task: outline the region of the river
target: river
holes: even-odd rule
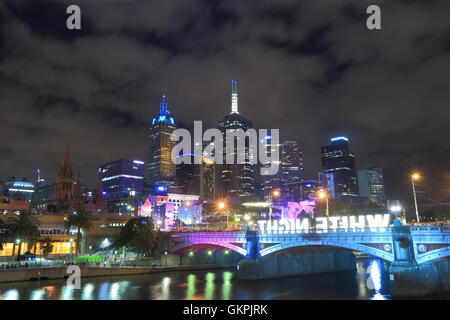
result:
[[[89,278],[82,279],[81,289],[77,290],[70,286],[66,286],[65,280],[53,280],[30,282],[0,283],[0,299],[11,300],[120,300],[135,300],[164,299],[179,300],[244,299],[264,300],[269,299],[389,299],[389,278],[386,264],[377,259],[365,259],[357,261],[357,271],[293,277],[280,279],[257,281],[237,281],[234,270],[226,269],[158,273],[145,275]]]

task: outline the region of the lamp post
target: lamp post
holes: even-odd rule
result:
[[[222,201],[218,203],[218,208],[221,212],[225,207],[225,202]],[[229,222],[228,219],[229,221],[228,217],[228,213],[227,216],[227,230],[229,226],[228,227]]]
[[[414,181],[419,179],[420,177],[421,176],[417,173],[413,173],[411,176],[411,180],[413,193],[414,198],[415,208],[416,213],[417,223],[420,223],[420,217],[419,217],[417,201],[416,194],[415,185]]]
[[[272,204],[270,205],[269,206],[269,220],[270,224],[271,224],[273,209],[272,205],[274,204],[273,198],[279,198],[281,194],[280,190],[273,190],[271,196],[271,200]]]
[[[73,253],[72,249],[73,239],[71,238],[69,239],[70,245],[70,256],[69,254],[70,261],[72,261],[72,257]]]
[[[168,253],[169,252],[165,251],[165,266],[167,269],[167,257]]]
[[[328,196],[326,192],[325,191],[321,191],[319,194],[319,196],[321,199],[325,199],[326,203],[326,216],[329,217],[329,207]]]
[[[400,205],[394,205],[390,207],[390,210],[395,213],[396,219],[397,221],[398,219],[398,214],[402,209]]]
[[[21,241],[20,239],[16,239],[15,243],[18,245],[18,253],[17,255],[19,261],[20,251]],[[13,263],[15,260],[15,252],[13,252]]]

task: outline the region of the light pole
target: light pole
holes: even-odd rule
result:
[[[225,207],[225,202],[221,201],[223,202],[219,202],[218,204],[218,208],[221,212]],[[227,230],[228,228],[228,222],[229,224],[228,217],[228,213],[227,216]]]
[[[71,262],[72,260],[73,251],[72,249],[73,239],[71,238],[69,239],[70,245],[70,254],[69,256]]]
[[[269,205],[269,223],[271,224],[273,209],[273,207],[272,207],[274,203],[273,199],[275,198],[279,198],[281,194],[280,190],[273,190],[271,196],[271,205]]]
[[[411,180],[413,193],[415,205],[415,209],[416,213],[417,223],[420,223],[420,219],[418,210],[417,199],[416,194],[415,185],[414,181],[419,179],[420,177],[421,176],[417,173],[413,173],[411,176]]]
[[[398,220],[398,214],[402,209],[400,205],[395,205],[391,206],[390,210],[395,213],[396,217],[396,220]]]
[[[329,217],[329,207],[328,196],[326,192],[325,191],[321,191],[319,194],[319,196],[320,198],[325,199],[326,203],[326,216]]]
[[[165,266],[167,269],[167,257],[168,253],[169,252],[165,251]]]

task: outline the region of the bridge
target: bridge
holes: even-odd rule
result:
[[[179,253],[185,250],[193,250],[197,247],[213,246],[229,249],[247,258],[254,258],[266,256],[290,248],[305,246],[329,246],[343,248],[368,254],[388,261],[401,263],[407,261],[418,264],[443,258],[450,256],[450,227],[423,227],[394,226],[382,228],[355,228],[329,229],[323,230],[319,229],[280,231],[259,231],[249,230],[245,231],[201,232],[178,232],[172,234],[171,247],[171,253]]]

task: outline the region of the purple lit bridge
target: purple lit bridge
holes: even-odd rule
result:
[[[224,248],[231,250],[247,258],[258,258],[290,248],[305,246],[325,246],[338,247],[360,252],[392,262],[411,261],[418,264],[443,258],[450,257],[450,227],[421,227],[396,226],[385,228],[374,228],[358,229],[310,230],[306,232],[285,232],[269,231],[263,232],[250,230],[238,232],[186,232],[172,233],[171,244],[171,252],[176,254],[188,250],[194,250],[199,247]]]

